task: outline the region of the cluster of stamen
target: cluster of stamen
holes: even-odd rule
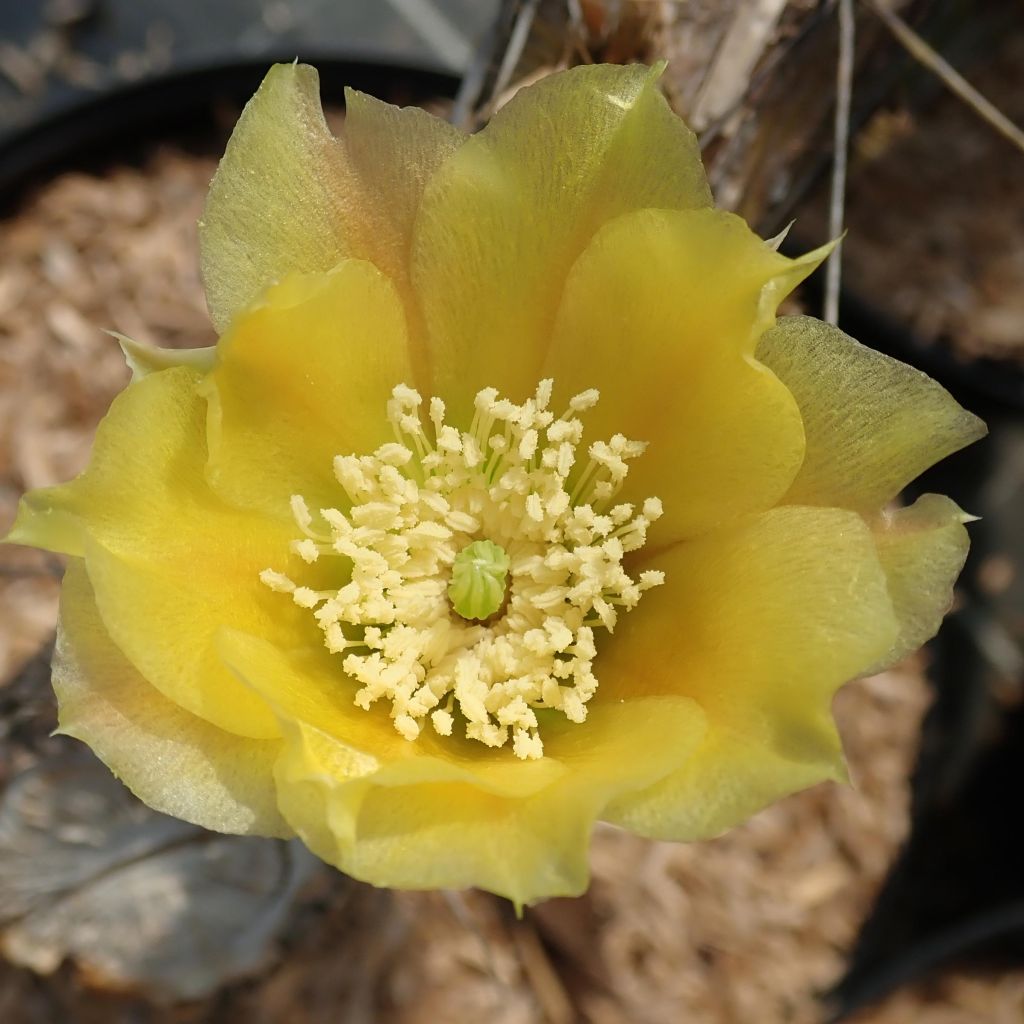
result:
[[[330,650],[343,656],[343,671],[360,684],[354,703],[365,709],[380,700],[390,701],[392,722],[403,737],[413,741],[428,721],[437,734],[448,736],[461,723],[467,737],[495,748],[510,742],[518,758],[536,758],[544,754],[537,711],[554,709],[573,722],[583,722],[598,684],[593,672],[596,628],[613,631],[620,610],[634,608],[644,591],[663,582],[660,571],[643,571],[634,580],[622,566],[624,555],[643,546],[649,525],[661,515],[661,501],[650,497],[640,506],[613,503],[628,472],[628,460],[640,455],[646,446],[619,435],[588,446],[589,462],[580,472],[575,466],[584,431],[580,416],[599,399],[594,389],[575,396],[560,418],[548,410],[553,382],[545,380],[522,406],[498,397],[495,388],[477,394],[473,421],[467,432],[446,423],[444,402],[431,398],[425,425],[420,394],[405,386],[395,388],[387,411],[396,439],[367,456],[337,456],[333,471],[348,501],[313,514],[301,496],[292,497],[292,512],[303,535],[291,547],[305,563],[340,556],[352,571],[341,589],[324,591],[297,585],[289,576],[267,569],[260,576],[265,584],[312,611]],[[461,554],[490,550],[501,555],[503,598],[486,618],[453,606],[453,570]]]

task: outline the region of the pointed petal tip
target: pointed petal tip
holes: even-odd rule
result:
[[[256,300],[271,280],[285,270],[323,270],[338,260],[344,247],[338,232],[340,170],[336,142],[323,117],[317,69],[304,63],[273,64],[241,114],[212,180],[201,217],[199,235],[200,269],[211,318],[219,334],[225,331],[236,313]]]
[[[973,413],[961,407],[961,411],[964,425],[963,429],[965,433],[970,435],[970,441],[965,441],[965,445],[981,440],[989,434],[989,429],[985,421]]]
[[[80,555],[82,538],[81,526],[73,512],[59,505],[47,505],[47,498],[57,492],[66,492],[67,484],[57,488],[43,488],[31,491],[22,496],[19,502],[15,519],[6,535],[0,536],[0,543],[20,545],[72,556]]]
[[[765,240],[765,244],[769,246],[773,250],[777,251],[785,240],[789,233],[795,223],[795,219],[793,219],[779,232],[775,235]]]
[[[840,244],[845,236],[845,230],[839,237],[830,240],[797,258],[793,261],[795,265],[809,268],[804,276],[808,276],[824,262],[836,249]]]
[[[842,239],[834,239],[798,257],[792,259],[781,255],[775,256],[773,266],[767,271],[762,299],[762,321],[757,334],[757,338],[773,323],[779,305],[830,256]],[[761,242],[766,248],[776,251],[788,231],[788,226],[779,236]]]
[[[112,329],[103,329],[105,333],[117,341],[125,358],[126,363],[132,374],[132,383],[155,372],[181,366],[192,367],[204,373],[213,367],[217,348],[213,346],[200,348],[168,349],[136,341]]]
[[[851,786],[855,785],[848,762],[844,754],[840,752],[831,764],[823,781],[831,781],[837,784],[847,786]]]
[[[261,87],[268,82],[275,82],[278,78],[297,77],[301,76],[313,80],[319,81],[319,74],[317,68],[313,65],[300,62],[297,56],[291,61],[274,63],[270,67],[261,81]]]

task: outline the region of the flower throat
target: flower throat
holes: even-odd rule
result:
[[[420,394],[402,384],[394,389],[386,411],[396,439],[367,456],[336,456],[333,470],[347,500],[313,514],[299,495],[290,502],[302,537],[292,542],[292,552],[307,564],[328,557],[344,559],[351,567],[350,580],[337,591],[316,590],[297,584],[291,576],[269,569],[260,574],[265,584],[311,612],[346,674],[359,685],[353,699],[361,709],[388,700],[395,729],[413,741],[427,724],[442,737],[459,730],[469,739],[497,748],[509,743],[518,758],[543,756],[540,713],[558,713],[581,724],[599,684],[594,674],[595,629],[613,631],[620,611],[634,608],[644,591],[663,582],[663,573],[649,569],[632,578],[622,565],[624,556],[645,544],[648,528],[662,513],[660,500],[613,504],[628,473],[628,462],[647,446],[619,435],[589,446],[587,466],[576,469],[583,433],[582,415],[599,400],[595,389],[574,396],[559,418],[550,411],[552,380],[543,380],[532,398],[518,406],[489,388],[476,394],[473,421],[466,432],[446,423],[444,402],[432,397],[425,425]]]

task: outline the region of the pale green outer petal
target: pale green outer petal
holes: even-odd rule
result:
[[[69,485],[65,484],[31,490],[23,495],[19,502],[15,521],[7,535],[0,539],[3,543],[11,543],[34,547],[60,554],[78,557],[84,556],[84,536],[79,516],[68,501]]]
[[[283,272],[325,270],[351,251],[344,236],[345,204],[358,200],[337,187],[345,179],[344,156],[326,124],[319,102],[319,80],[315,69],[304,65],[275,65],[241,114],[211,186],[199,229],[202,276],[212,319],[219,332],[225,330],[234,314],[249,305]]]
[[[970,540],[964,524],[972,520],[948,497],[927,493],[909,507],[881,514],[872,524],[879,559],[885,572],[900,631],[893,648],[877,667],[882,667],[917,649],[936,633],[953,600],[953,587],[967,557]]]
[[[465,136],[448,124],[417,109],[397,109],[357,94],[349,94],[350,111],[345,140],[334,139],[322,115],[317,71],[303,64],[274,65],[240,117],[211,187],[200,226],[201,267],[211,316],[218,331],[224,331],[235,314],[252,304],[269,286],[291,272],[327,271],[345,256],[370,260],[391,277],[404,294],[410,225],[425,181]]]
[[[180,366],[190,367],[204,373],[213,367],[215,359],[216,346],[180,349],[164,348],[135,341],[115,331],[107,331],[111,336],[116,339],[123,352],[134,382],[158,371]]]
[[[521,90],[482,130],[462,145],[427,184],[416,225],[412,258],[413,283],[423,310],[428,337],[433,392],[450,404],[454,418],[471,416],[471,400],[478,390],[492,385],[516,402],[533,393],[568,269],[603,223],[623,213],[646,208],[693,209],[712,205],[695,137],[672,112],[656,88],[657,71],[639,66],[600,65],[574,68]]]
[[[98,614],[84,563],[72,559],[64,578],[53,681],[59,704],[59,731],[84,741],[139,798],[153,808],[216,831],[286,837],[294,834],[278,812],[272,766],[281,748],[281,741],[243,739],[202,721],[165,698],[142,677],[111,640]]]
[[[858,343],[837,329],[809,317],[785,317],[761,339],[756,354],[792,391],[803,418],[807,447],[804,463],[782,503],[842,507],[873,515],[913,479],[936,462],[983,436],[987,430],[981,420],[965,410],[937,383],[919,371]]]

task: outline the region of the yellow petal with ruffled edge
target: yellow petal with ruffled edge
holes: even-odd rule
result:
[[[355,877],[391,887],[418,888],[477,885],[524,904],[555,895],[579,894],[587,883],[586,853],[591,824],[619,794],[644,788],[679,766],[699,741],[706,723],[700,709],[687,698],[661,697],[611,704],[593,710],[583,725],[550,723],[545,733],[545,758],[522,762],[506,751],[486,751],[456,736],[440,738],[426,730],[415,743],[400,739],[380,707],[363,712],[351,704],[356,687],[315,651],[283,653],[252,637],[225,631],[219,645],[225,660],[278,710],[287,746],[277,768],[281,811],[305,842],[321,857]]]
[[[893,645],[898,627],[872,534],[859,515],[842,510],[790,507],[776,509],[657,554],[655,562],[666,574],[666,585],[647,594],[641,607],[622,620],[594,667],[600,682],[599,701],[625,699],[641,694],[675,694],[692,698],[708,716],[707,740],[679,770],[641,795],[621,798],[612,809],[610,820],[642,834],[660,838],[689,839],[720,833],[776,797],[812,782],[842,775],[840,749],[830,711],[830,701],[838,686],[867,671]]]
[[[520,906],[551,897],[580,895],[588,883],[587,855],[592,824],[614,797],[666,772],[687,753],[700,733],[701,717],[688,702],[669,699],[640,700],[612,715],[605,708],[593,711],[585,729],[590,745],[577,747],[573,756],[559,755],[567,769],[558,782],[526,799],[500,795],[469,783],[424,781],[397,785],[380,784],[372,777],[346,782],[332,778],[324,767],[331,761],[330,742],[307,727],[299,726],[278,766],[279,799],[283,813],[302,838],[321,857],[357,878],[396,888],[446,888],[476,886],[505,896]]]
[[[217,365],[200,387],[209,402],[208,437],[209,449],[208,480],[217,493],[230,502],[291,520],[288,501],[293,494],[302,494],[313,507],[335,507],[346,498],[332,471],[335,455],[370,452],[393,437],[384,413],[394,385],[412,379],[404,315],[393,285],[370,263],[348,259],[324,274],[292,275],[268,292],[261,302],[238,316],[219,344]]]
[[[408,231],[425,181],[464,138],[454,127],[417,109],[401,110],[352,94],[347,131],[351,144],[333,137],[322,115],[317,71],[305,64],[274,65],[240,117],[211,187],[200,225],[201,269],[211,316],[217,329],[224,332],[235,315],[254,303],[269,286],[289,273],[327,271],[345,256],[370,260],[400,284],[407,276]]]
[[[210,725],[167,700],[132,666],[109,637],[98,613],[84,564],[75,558],[69,565],[64,578],[52,681],[59,704],[59,732],[83,740],[142,801],[159,811],[220,832],[286,837],[294,834],[278,812],[272,766],[281,748],[280,741],[243,739]]]
[[[481,130],[444,163],[425,190],[414,237],[413,282],[424,312],[429,342],[433,392],[451,404],[455,417],[472,418],[471,398],[482,388],[493,386],[515,402],[532,395],[568,269],[603,223],[622,213],[647,207],[681,209],[710,206],[710,197],[694,136],[671,111],[655,85],[659,72],[644,67],[591,66],[576,68],[523,89]]]
[[[953,603],[953,587],[968,555],[969,539],[964,524],[973,520],[948,497],[926,493],[909,507],[887,512],[871,521],[880,561],[885,572],[900,631],[894,645],[876,667],[880,668],[917,649],[936,634],[943,617]]]
[[[9,540],[85,557],[106,627],[131,662],[165,697],[209,722],[238,735],[267,739],[278,734],[274,716],[222,666],[211,648],[213,633],[223,623],[288,644],[309,625],[308,616],[289,604],[283,604],[259,581],[259,571],[280,561],[294,535],[294,525],[230,508],[209,491],[205,478],[206,402],[196,393],[201,374],[187,367],[152,373],[119,394],[99,428],[89,468],[71,484],[35,492],[24,498]]]
[[[874,514],[912,480],[936,462],[984,436],[986,429],[982,421],[962,408],[943,387],[918,370],[859,344],[836,328],[807,317],[783,317],[757,346],[757,358],[771,368],[792,392],[801,410],[807,441],[805,462],[784,499],[786,503],[844,507]]]
[[[540,375],[553,377],[560,401],[583,389],[597,387],[602,398],[585,419],[589,438],[606,438],[617,432],[650,445],[632,464],[621,500],[640,501],[653,494],[662,499],[666,513],[652,532],[652,544],[695,535],[734,516],[771,507],[787,491],[803,460],[803,427],[799,409],[785,385],[752,358],[755,345],[782,298],[816,267],[826,253],[822,250],[795,261],[776,253],[735,216],[718,210],[671,211],[648,210],[622,216],[603,228],[572,269],[565,288],[548,356]]]

